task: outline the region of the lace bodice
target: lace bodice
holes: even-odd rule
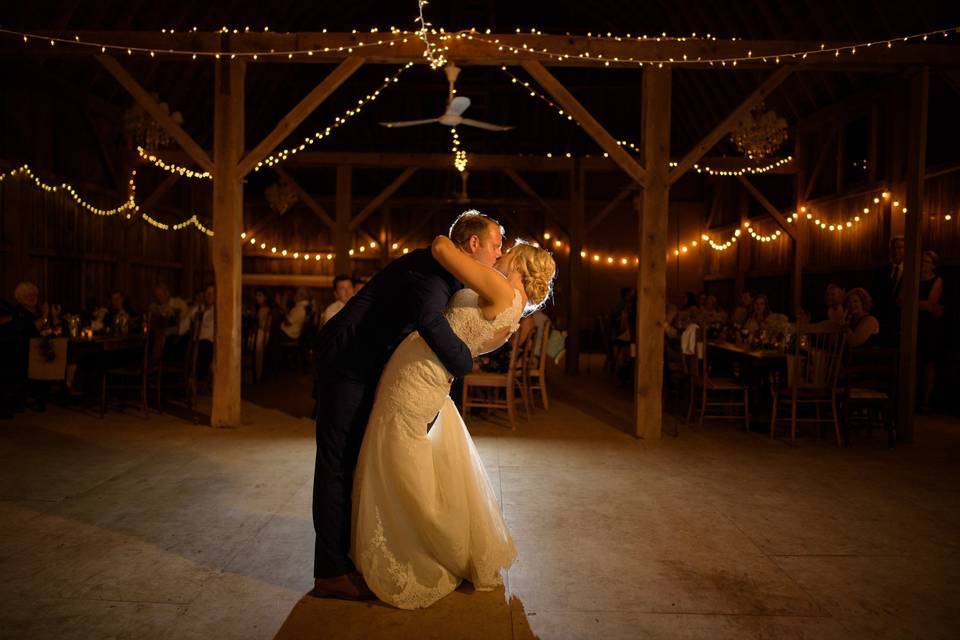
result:
[[[478,305],[479,295],[471,289],[466,288],[457,292],[451,299],[445,312],[446,317],[453,331],[468,347],[474,357],[493,350],[502,345],[518,328],[523,309],[522,297],[519,290],[515,290],[514,298],[511,306],[503,310],[492,320],[486,319]]]

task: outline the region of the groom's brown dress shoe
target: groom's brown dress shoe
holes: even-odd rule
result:
[[[356,572],[330,578],[316,578],[314,588],[308,595],[320,598],[331,598],[355,601],[373,600],[377,597],[371,592],[362,576]]]

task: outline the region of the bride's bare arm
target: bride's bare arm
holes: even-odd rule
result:
[[[494,268],[483,265],[462,251],[446,236],[437,236],[433,242],[432,247],[432,254],[437,261],[456,278],[475,291],[495,308],[504,308],[512,304],[514,293],[514,288],[504,276]]]

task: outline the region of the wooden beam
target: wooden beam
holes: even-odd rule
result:
[[[285,115],[272,131],[255,147],[247,153],[240,163],[238,170],[242,176],[247,175],[253,168],[257,166],[322,103],[345,81],[358,69],[363,65],[364,59],[360,57],[349,57],[344,60],[289,112]]]
[[[796,240],[796,233],[794,227],[790,224],[773,204],[768,201],[765,197],[745,176],[737,176],[737,178],[752,196],[756,199],[772,218],[776,221],[783,231],[789,235],[791,239]]]
[[[642,187],[646,181],[646,170],[628,153],[617,142],[576,99],[538,60],[527,60],[521,64],[527,71],[559,104],[563,109],[575,119],[589,136],[594,139],[603,150],[607,152],[610,158]]]
[[[349,254],[352,242],[352,236],[349,226],[351,215],[352,201],[352,172],[349,166],[338,166],[336,172],[336,220],[334,228],[335,263],[335,274],[351,274],[351,262]]]
[[[905,255],[902,282],[901,326],[899,355],[897,437],[911,443],[914,433],[914,414],[917,380],[917,346],[919,315],[919,275],[921,259],[924,181],[928,123],[929,69],[923,66],[911,79],[907,128],[908,133],[906,198],[907,212],[905,219]]]
[[[586,234],[590,234],[606,217],[626,200],[629,195],[635,191],[638,186],[632,182],[628,184],[594,217],[590,221],[586,226]]]
[[[635,436],[647,439],[660,439],[662,432],[662,396],[664,331],[666,296],[666,263],[670,182],[669,174],[671,92],[671,69],[646,66],[643,72],[642,107],[643,156],[647,179],[642,195],[637,196],[634,201],[639,214],[639,260],[637,280],[638,301],[637,305],[635,389]]]
[[[329,152],[315,151],[304,151],[290,157],[282,165],[286,167],[331,167],[346,165],[361,168],[392,169],[403,169],[410,167],[433,170],[452,171],[449,153],[388,153],[336,151]],[[573,167],[573,158],[498,154],[478,154],[470,153],[470,171],[501,171],[506,167],[522,172],[553,172],[568,173]],[[756,163],[743,158],[710,157],[702,160],[701,165],[724,171],[732,171],[756,166]],[[588,172],[612,172],[620,170],[616,163],[601,156],[580,157],[581,167]],[[178,150],[160,150],[155,154],[168,162],[183,164],[193,161],[190,157]],[[773,174],[792,174],[795,170],[794,162],[789,162],[767,172]]]
[[[148,197],[138,204],[140,209],[148,211],[156,206],[160,199],[179,181],[180,174],[169,174],[154,190]]]
[[[349,224],[349,229],[354,232],[365,220],[385,203],[418,169],[415,167],[408,167],[379,194],[362,209],[359,214],[352,219]]]
[[[569,234],[566,223],[561,216],[552,205],[540,196],[516,171],[506,166],[503,171],[512,182],[531,198],[538,203],[543,210],[563,232]]]
[[[752,93],[735,109],[685,155],[670,172],[669,180],[672,185],[690,169],[715,145],[724,137],[730,133],[740,120],[769,95],[793,72],[793,66],[785,66],[777,70],[765,79],[757,89]]]
[[[245,62],[222,59],[215,64],[213,196],[213,221],[215,232],[212,255],[216,286],[215,311],[215,338],[213,368],[213,391],[211,425],[217,427],[239,427],[241,422],[241,304],[242,248],[238,239],[243,229],[243,181],[236,169],[244,148],[244,90]]]
[[[278,165],[274,165],[272,168],[280,177],[288,181],[288,182],[297,194],[300,200],[325,224],[332,229],[336,228],[336,223],[326,211],[322,205],[318,202],[305,190],[301,187],[285,169]]]
[[[206,171],[212,173],[214,168],[213,163],[205,151],[161,107],[153,98],[113,57],[106,55],[96,55],[97,59],[101,64],[127,91],[134,99],[181,147],[196,163]]]
[[[402,249],[416,233],[430,222],[436,214],[446,210],[446,206],[441,206],[431,210],[420,218],[412,228],[407,231],[404,235],[394,241],[397,243],[399,249]]]
[[[583,265],[581,256],[585,215],[585,171],[575,163],[575,168],[570,174],[570,226],[569,233],[570,249],[568,258],[567,297],[567,325],[566,362],[565,366],[567,374],[576,375],[579,371],[580,341],[581,318],[584,312],[583,303]]]
[[[735,69],[781,67],[784,62],[793,61],[811,69],[888,68],[910,64],[952,66],[956,64],[957,46],[948,40],[937,36],[937,42],[894,42],[890,50],[886,46],[860,47],[854,56],[848,50],[859,41],[687,39],[666,40],[626,38],[614,40],[570,35],[488,34],[464,32],[462,37],[452,37],[444,41],[444,55],[462,65],[512,65],[532,60],[552,66],[638,69],[638,60],[673,60],[669,66],[718,70],[712,60],[737,58],[743,60]],[[258,62],[281,64],[328,63],[355,56],[360,46],[368,62],[383,64],[423,63],[423,43],[409,34],[325,32],[251,33],[230,34],[231,52],[259,55]],[[119,31],[71,31],[80,41],[101,43],[119,48],[136,47],[154,51],[158,60],[169,59],[184,60],[184,56],[165,53],[172,50],[203,51],[211,55],[221,52],[222,33],[218,31],[170,33]],[[64,57],[89,55],[92,48],[67,44],[50,47],[45,38],[59,36],[59,31],[36,31],[27,45],[17,38],[4,38],[3,49],[21,55]],[[840,62],[835,58],[832,49],[847,46]],[[812,51],[804,60],[800,54],[782,55],[789,52]],[[304,51],[289,59],[285,51]],[[547,57],[540,52],[544,48],[555,55]]]
[[[821,146],[817,161],[813,169],[809,174],[805,188],[801,200],[805,202],[809,200],[811,194],[815,186],[820,173],[825,165],[828,158],[832,157],[836,159],[835,155],[831,156],[830,151],[833,145],[834,137],[839,138],[841,129],[837,127],[832,130],[831,139]]]

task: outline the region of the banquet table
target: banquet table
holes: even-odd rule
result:
[[[782,351],[777,349],[752,349],[744,345],[734,343],[723,340],[716,339],[707,341],[708,347],[735,355],[749,358],[755,362],[775,364],[785,360],[787,355]]]
[[[69,350],[71,354],[109,352],[121,351],[134,348],[143,348],[145,336],[141,333],[132,333],[127,335],[95,336],[91,338],[78,337],[69,339]]]

